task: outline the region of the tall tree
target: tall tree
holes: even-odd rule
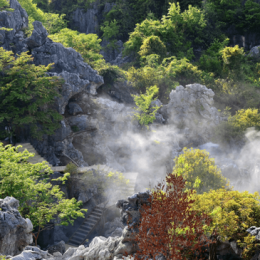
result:
[[[82,202],[77,202],[75,198],[70,199],[66,199],[63,192],[60,189],[58,185],[52,185],[49,176],[52,172],[45,162],[35,164],[27,163],[26,160],[30,157],[35,156],[26,150],[21,153],[16,151],[16,147],[6,146],[4,147],[2,143],[0,143],[0,197],[12,196],[19,200],[19,210],[22,216],[28,218],[32,221],[34,228],[33,236],[37,245],[37,240],[41,231],[47,228],[53,227],[53,223],[49,223],[52,220],[58,224],[63,225],[73,224],[74,220],[78,217],[84,217],[85,209],[80,209]],[[66,181],[70,174],[66,173],[62,178],[55,179],[61,181]]]
[[[0,47],[0,73],[2,74],[0,78],[0,123],[7,125],[13,132],[21,127],[26,125],[30,126],[31,135],[36,138],[41,139],[43,134],[53,134],[55,130],[59,127],[59,122],[63,117],[53,108],[51,106],[54,102],[54,97],[59,96],[58,87],[62,86],[63,80],[57,77],[51,77],[46,74],[47,71],[51,69],[52,65],[44,66],[43,65],[37,66],[32,63],[33,58],[25,52],[15,57],[11,51],[7,51]]]
[[[166,178],[167,185],[159,183],[151,195],[147,205],[142,204],[141,215],[141,221],[138,227],[139,232],[136,235],[135,240],[139,248],[135,257],[135,259],[145,259],[150,258],[155,259],[156,256],[163,255],[167,260],[196,259],[198,255],[196,255],[195,251],[199,252],[202,247],[209,241],[204,234],[203,226],[206,224],[209,225],[211,220],[206,214],[197,214],[196,211],[191,210],[194,200],[191,199],[192,191],[185,191],[185,181],[182,176],[178,176],[170,173]]]

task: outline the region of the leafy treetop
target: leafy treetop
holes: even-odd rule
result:
[[[4,147],[0,142],[0,197],[12,196],[19,200],[19,210],[22,216],[31,220],[34,227],[34,235],[35,241],[37,244],[37,239],[41,231],[54,225],[49,223],[52,219],[56,220],[56,224],[67,225],[72,224],[77,217],[84,217],[85,209],[80,209],[81,202],[77,202],[75,198],[69,199],[65,199],[64,193],[60,190],[59,186],[51,184],[49,176],[52,172],[46,161],[44,162],[35,164],[27,163],[27,158],[35,156],[26,150],[22,153],[16,151],[20,146],[16,148],[9,145]],[[56,179],[63,182],[69,177],[69,173],[65,173],[63,177]]]
[[[54,103],[54,97],[59,96],[58,88],[63,82],[61,78],[47,76],[46,72],[52,68],[52,64],[45,66],[43,65],[37,66],[32,63],[33,58],[25,52],[15,57],[11,51],[7,51],[0,47],[0,71],[3,75],[0,79],[0,123],[10,126],[13,131],[15,131],[24,126],[30,126],[32,136],[39,139],[45,134],[51,135],[59,126],[59,122],[63,117],[54,109],[50,106]]]

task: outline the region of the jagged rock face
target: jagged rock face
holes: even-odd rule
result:
[[[177,86],[176,90],[172,90],[170,94],[170,100],[169,104],[163,107],[161,111],[164,116],[167,120],[168,124],[174,124],[188,132],[192,132],[195,137],[200,136],[201,138],[206,140],[210,133],[210,128],[215,126],[222,120],[219,114],[217,109],[213,106],[214,102],[213,100],[214,92],[210,89],[205,86],[198,84],[190,84],[185,87],[181,86]]]
[[[16,255],[22,252],[25,247],[33,242],[32,234],[33,226],[31,222],[28,218],[26,219],[22,218],[18,210],[19,201],[12,197],[7,197],[4,199],[0,199],[0,250],[1,254],[6,255]]]
[[[34,30],[30,38],[26,38],[22,30],[28,26],[28,15],[16,0],[10,0],[10,7],[16,10],[13,12],[0,11],[0,26],[15,29],[9,32],[0,30],[0,46],[17,53],[30,50],[34,59],[35,65],[47,65],[54,62],[54,66],[49,75],[64,77],[65,82],[62,87],[62,96],[56,99],[56,106],[60,114],[64,114],[65,108],[68,103],[70,98],[75,95],[84,91],[96,96],[96,89],[104,83],[103,78],[84,61],[81,55],[71,48],[65,48],[62,44],[53,42],[51,39],[47,38],[48,33],[41,23],[37,21],[33,22]],[[76,150],[73,145],[70,137],[71,129],[62,120],[61,125],[61,129],[57,130],[56,134],[51,137],[44,136],[42,143],[35,140],[30,140],[40,154],[53,165],[58,165],[60,161],[58,157],[65,153],[68,156],[76,160],[81,165],[88,165],[83,159],[81,152]]]
[[[17,0],[10,0],[10,7],[14,9],[14,11],[13,12],[5,11],[0,12],[0,27],[11,28],[14,30],[10,31],[0,30],[0,46],[1,46],[8,50],[12,50],[10,44],[12,43],[13,44],[13,48],[17,49],[21,51],[27,51],[26,46],[20,43],[25,37],[23,32],[21,31],[24,29],[28,26],[28,16],[26,12],[21,6],[18,2]]]
[[[258,60],[260,56],[260,46],[254,46],[254,47],[250,49],[250,51],[248,55],[249,56],[256,60]]]
[[[100,5],[100,1],[98,0],[93,3],[89,7],[86,12],[82,9],[79,8],[74,11],[72,17],[71,27],[82,33],[90,34],[89,33],[99,34],[99,28],[105,15],[106,14],[112,9],[115,4],[116,3],[110,3],[106,2],[104,5]]]
[[[243,47],[246,51],[250,50],[252,47],[260,44],[260,34],[257,32],[247,31],[242,34],[236,29],[234,25],[232,25],[227,29],[226,34],[230,40],[230,45],[232,46],[239,45],[239,47]]]
[[[47,248],[48,252],[48,253],[52,254],[56,252],[61,252],[59,253],[64,254],[66,250],[65,249],[65,243],[64,241],[60,241],[60,242],[53,244],[55,245],[50,246]]]

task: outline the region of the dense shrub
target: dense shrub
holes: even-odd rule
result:
[[[260,226],[260,207],[259,200],[260,198],[258,193],[250,194],[248,191],[242,192],[230,190],[221,189],[217,190],[212,190],[206,193],[193,195],[194,202],[191,209],[197,211],[201,214],[206,214],[212,217],[212,223],[205,229],[209,234],[215,234],[215,239],[223,241],[235,239],[242,248],[244,248],[243,255],[246,256],[254,246],[255,237],[253,237],[246,232],[247,229],[252,226]]]
[[[43,12],[39,7],[38,9],[37,5],[32,1],[34,0],[18,0],[21,5],[26,11],[29,17],[29,31],[32,32],[33,28],[32,22],[37,21],[43,22],[42,23],[49,33],[55,33],[59,31],[67,26],[67,23],[64,18],[65,14],[59,14]]]
[[[195,200],[191,199],[192,191],[185,192],[185,181],[182,176],[178,176],[170,173],[166,178],[167,180],[167,185],[163,183],[159,183],[151,194],[147,204],[143,203],[140,213],[141,213],[140,225],[138,227],[138,232],[135,237],[135,240],[138,246],[138,250],[133,259],[148,259],[145,257],[156,259],[156,256],[163,256],[167,259],[174,259],[178,260],[183,259],[197,259],[198,254],[194,253],[200,251],[201,247],[209,241],[204,234],[203,226],[205,225],[210,226],[211,220],[207,215],[203,214],[198,215],[196,211],[192,210],[192,208]]]
[[[78,172],[78,168],[74,163],[70,162],[70,163],[66,165],[65,171],[66,173],[70,173],[70,175],[77,174]]]
[[[32,221],[34,229],[33,236],[34,236],[36,245],[40,232],[45,229],[53,227],[54,223],[64,225],[73,224],[75,219],[79,217],[84,217],[83,211],[84,212],[88,211],[85,209],[80,209],[81,202],[77,202],[75,198],[70,199],[66,199],[64,194],[57,185],[52,185],[50,181],[54,182],[59,181],[65,182],[69,175],[68,173],[61,177],[55,180],[54,179],[50,180],[49,174],[53,173],[49,166],[45,162],[34,164],[28,163],[27,158],[35,156],[26,150],[23,152],[17,152],[16,147],[12,147],[9,145],[4,147],[2,143],[0,143],[0,177],[1,187],[0,194],[1,198],[5,198],[7,196],[12,196],[19,200],[19,211],[24,218],[28,218]],[[18,148],[23,146],[18,146]]]
[[[148,88],[147,89],[145,94],[135,95],[133,95],[135,103],[137,107],[136,109],[138,112],[134,114],[134,118],[138,120],[141,125],[147,125],[151,123],[155,120],[155,115],[158,110],[161,107],[155,106],[156,107],[151,107],[151,102],[155,100],[159,90],[157,86],[156,85]]]
[[[167,16],[163,16],[161,21],[148,18],[141,23],[136,25],[134,32],[130,33],[130,38],[125,44],[125,48],[124,53],[127,54],[132,51],[139,52],[143,44],[147,37],[156,36],[160,38],[164,45],[165,45],[170,56],[174,55],[179,58],[187,57],[190,60],[195,56],[191,47],[191,42],[194,41],[197,45],[202,43],[201,37],[203,29],[206,25],[203,12],[195,7],[189,6],[188,10],[181,12],[179,4],[171,3]]]
[[[235,115],[232,115],[234,116],[229,115],[228,120],[221,123],[220,124],[215,130],[215,139],[222,142],[223,143],[229,143],[232,141],[243,141],[245,132],[248,128],[253,127],[257,129],[255,130],[260,130],[260,115],[258,109],[254,109],[248,108],[250,109],[242,109],[237,111]]]
[[[2,75],[0,79],[0,123],[10,127],[14,132],[20,128],[29,126],[31,136],[35,138],[41,139],[43,134],[54,134],[54,132],[60,125],[59,123],[62,117],[52,106],[55,97],[59,96],[58,86],[59,88],[64,81],[60,78],[47,76],[46,72],[51,69],[53,64],[46,66],[42,65],[36,66],[32,63],[33,58],[25,52],[15,57],[12,51],[7,51],[0,47],[0,71]]]
[[[163,103],[167,103],[168,101],[170,91],[180,84],[183,85],[191,84],[195,82],[198,83],[205,84],[205,85],[214,83],[213,77],[211,73],[207,73],[200,70],[186,59],[178,59],[174,57],[165,58],[160,64],[160,56],[155,54],[147,55],[143,63],[145,65],[140,68],[136,68],[132,67],[128,69],[127,78],[136,89],[141,93],[145,93],[147,86],[157,85],[159,89],[159,98]]]
[[[194,188],[194,184],[197,178],[201,180],[200,186],[194,189],[199,193],[207,192],[212,189],[217,189],[227,186],[226,179],[221,173],[220,169],[215,165],[215,161],[213,158],[209,158],[209,153],[204,150],[195,149],[191,148],[191,149],[184,148],[182,154],[175,158],[175,165],[173,168],[173,173],[182,176],[186,181],[186,188],[190,189]]]

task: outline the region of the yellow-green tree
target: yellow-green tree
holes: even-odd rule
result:
[[[224,62],[224,69],[233,70],[239,70],[241,65],[241,62],[244,56],[244,52],[243,48],[239,48],[239,46],[237,45],[233,47],[226,47],[220,51],[220,53]]]
[[[234,116],[230,116],[228,120],[232,125],[235,128],[239,131],[244,131],[248,128],[251,127],[255,127],[258,131],[260,128],[260,115],[258,109],[248,108],[250,109],[244,109],[238,110]]]
[[[218,189],[226,186],[227,184],[226,178],[222,175],[220,170],[215,164],[215,160],[209,157],[209,153],[204,150],[189,148],[191,149],[184,148],[182,154],[175,158],[175,165],[173,169],[173,174],[181,175],[186,181],[186,187],[189,189],[193,189],[197,178],[199,178],[201,182],[199,186],[194,189],[198,192],[196,193],[201,193],[206,192],[212,189]]]
[[[53,64],[35,66],[32,62],[33,58],[25,52],[15,56],[12,51],[7,51],[0,47],[0,71],[2,75],[0,78],[0,123],[10,127],[14,132],[25,126],[29,126],[31,131],[30,134],[36,138],[41,139],[43,134],[52,135],[57,128],[59,128],[59,122],[63,117],[53,108],[54,98],[59,96],[58,87],[61,87],[64,80],[58,77],[51,77],[46,74],[47,71],[51,69]]]
[[[252,226],[260,226],[260,210],[259,195],[257,192],[252,194],[247,191],[243,192],[223,189],[214,190],[201,194],[194,194],[193,196],[194,202],[192,206],[192,210],[196,210],[200,214],[206,214],[212,217],[212,223],[208,226],[204,227],[206,232],[210,235],[215,234],[215,237],[218,237],[218,240],[225,241],[231,239],[237,241],[240,246],[244,248],[243,254],[245,257],[254,246],[255,238],[246,232],[247,229]]]
[[[82,202],[77,202],[75,198],[70,199],[66,199],[64,194],[60,189],[58,185],[52,185],[50,181],[55,181],[54,179],[50,180],[49,174],[53,173],[49,166],[45,162],[34,164],[28,163],[27,158],[35,156],[26,150],[23,152],[17,152],[16,147],[6,146],[4,147],[2,143],[0,143],[0,194],[1,198],[8,196],[12,196],[19,200],[19,210],[22,216],[31,220],[34,227],[33,235],[36,243],[41,231],[47,228],[53,227],[53,222],[50,223],[51,220],[58,220],[59,218],[58,224],[64,225],[73,224],[74,220],[79,217],[84,217],[84,213],[87,209],[80,209]],[[70,175],[69,173],[65,173],[63,177],[55,179],[64,182]]]
[[[224,143],[231,140],[239,140],[243,139],[246,129],[251,127],[255,127],[257,129],[255,130],[260,130],[260,114],[257,108],[250,108],[248,109],[242,109],[237,111],[235,115],[232,115],[234,116],[229,115],[228,120],[223,122],[217,127],[215,131],[216,139],[220,140]]]
[[[148,88],[147,89],[145,94],[135,95],[133,95],[135,103],[137,106],[136,111],[137,109],[138,113],[135,113],[134,116],[139,122],[142,125],[147,125],[155,120],[155,115],[158,110],[161,107],[155,106],[156,107],[151,107],[151,102],[155,100],[155,96],[158,94],[159,90],[157,86],[156,85]]]

